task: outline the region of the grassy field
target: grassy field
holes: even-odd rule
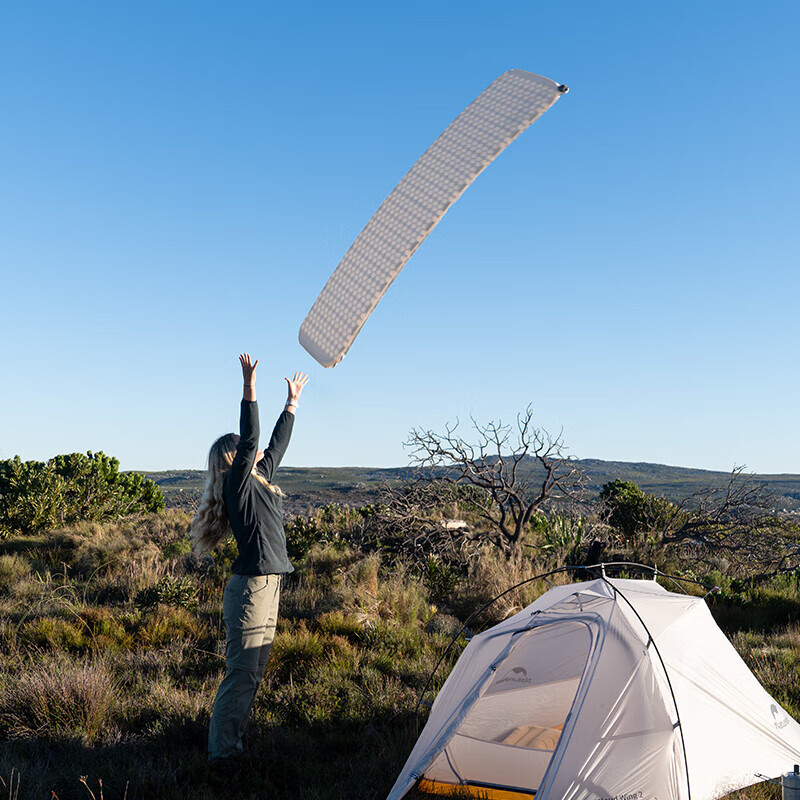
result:
[[[555,547],[507,556],[485,551],[458,575],[432,570],[424,574],[332,535],[294,558],[298,570],[284,582],[278,634],[248,729],[245,756],[235,774],[220,780],[206,764],[206,734],[212,702],[224,670],[224,632],[221,621],[222,593],[236,549],[229,542],[209,561],[190,555],[187,514],[175,510],[113,523],[88,523],[31,537],[0,541],[0,797],[118,800],[197,798],[286,798],[369,800],[386,797],[425,720],[414,711],[428,676],[467,614],[512,584],[563,562],[566,552]],[[721,573],[710,576],[723,590],[710,601],[716,618],[765,687],[795,716],[800,716],[800,589],[795,575],[746,592]],[[487,626],[529,603],[548,586],[535,581],[492,606],[476,624]],[[748,800],[776,798],[776,789],[766,784],[737,794]],[[433,689],[439,688],[463,646],[463,636],[437,674]],[[625,554],[644,560],[653,553],[631,552]]]

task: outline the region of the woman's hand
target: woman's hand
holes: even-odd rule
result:
[[[244,389],[243,390],[243,399],[250,401],[255,401],[256,397],[255,393],[256,369],[258,363],[258,359],[253,363],[249,354],[239,354],[239,358],[242,369]]]
[[[239,358],[242,369],[243,377],[243,381],[246,386],[254,386],[256,378],[256,369],[258,362],[258,358],[253,364],[251,361],[251,356],[246,353],[240,355]]]
[[[288,386],[288,390],[287,409],[293,412],[293,410],[297,405],[299,397],[309,380],[308,374],[296,372],[293,379],[286,378]]]

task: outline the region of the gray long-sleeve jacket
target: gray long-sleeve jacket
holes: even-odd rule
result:
[[[260,431],[258,409],[256,401],[241,400],[240,438],[233,464],[225,477],[224,492],[225,506],[238,549],[238,556],[232,566],[233,573],[243,575],[260,575],[288,573],[294,570],[287,556],[283,517],[282,497],[272,492],[250,474],[256,459]],[[285,410],[279,417],[264,455],[257,465],[257,470],[270,482],[284,455],[289,443],[295,415]]]

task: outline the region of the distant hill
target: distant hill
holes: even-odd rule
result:
[[[387,483],[394,484],[411,474],[411,468],[321,467],[307,468],[281,467],[278,476],[278,483],[286,494],[285,509],[290,514],[300,513],[308,508],[335,502],[355,506],[375,501],[380,486]],[[678,501],[701,489],[727,485],[730,473],[655,464],[584,459],[577,462],[585,471],[589,493],[595,496],[605,483],[618,479],[632,481],[647,492]],[[195,508],[202,490],[204,473],[193,469],[145,473],[160,486],[168,507]],[[754,478],[766,483],[776,496],[775,509],[800,512],[800,475],[759,475]],[[531,462],[531,470],[535,469],[535,462]]]

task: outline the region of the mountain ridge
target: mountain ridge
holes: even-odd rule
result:
[[[285,466],[280,468],[277,479],[286,496],[286,513],[299,513],[304,509],[336,502],[353,506],[376,502],[381,485],[397,483],[413,473],[413,467],[295,467]],[[643,491],[665,497],[674,502],[707,488],[719,488],[727,485],[732,472],[673,466],[647,462],[608,461],[600,459],[573,459],[574,463],[584,471],[588,493],[596,495],[605,483],[618,479],[635,482]],[[169,470],[143,473],[159,485],[169,507],[195,508],[202,491],[205,473],[200,470]],[[785,473],[767,474],[745,473],[754,481],[765,484],[775,496],[774,510],[800,513],[800,474]],[[530,458],[529,479],[535,479],[536,462]]]

